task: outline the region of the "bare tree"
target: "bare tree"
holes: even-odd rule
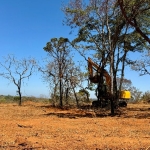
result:
[[[80,79],[80,74],[81,72],[79,68],[77,67],[72,66],[68,71],[68,78],[69,84],[71,88],[72,92],[73,91],[75,98],[77,106],[78,108],[79,104],[79,99],[78,99],[76,91],[75,92],[76,87],[80,86],[79,85]]]
[[[50,63],[49,59],[44,59],[45,62],[46,60],[46,66],[42,67],[41,65],[39,69],[42,73],[42,78],[43,78],[45,83],[48,83],[49,88],[50,92],[51,101],[53,106],[56,106],[58,99],[58,88],[59,82],[57,74],[58,72],[57,63],[55,61],[51,62]]]
[[[19,96],[19,105],[23,104],[22,103],[22,95],[21,90],[22,84],[24,80],[24,79],[28,78],[29,79],[31,75],[32,75],[35,70],[34,70],[36,66],[36,62],[35,59],[30,59],[32,58],[27,59],[25,58],[20,60],[16,58],[16,57],[12,55],[8,55],[7,57],[4,57],[4,61],[2,62],[0,62],[0,65],[3,69],[3,71],[1,75],[2,76],[7,79],[11,82],[16,86],[17,86],[17,93]]]

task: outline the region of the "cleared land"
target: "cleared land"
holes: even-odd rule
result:
[[[123,113],[118,113],[118,115],[114,117],[109,116],[100,114],[97,110],[96,113],[92,110],[78,109],[61,110],[57,108],[53,108],[46,104],[29,102],[25,102],[20,108],[17,104],[0,104],[0,150],[67,150],[118,150],[116,149],[123,150],[143,150],[150,150],[150,105],[146,104],[129,104],[127,108],[122,109]]]

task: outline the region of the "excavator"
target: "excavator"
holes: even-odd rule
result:
[[[104,68],[102,69],[99,65],[94,62],[93,62],[91,58],[88,58],[88,64],[89,78],[90,82],[94,83],[98,85],[96,91],[96,95],[98,99],[97,101],[93,101],[92,106],[96,107],[98,106],[105,107],[107,104],[109,100],[113,99],[113,94],[111,94],[111,77],[108,72]],[[131,96],[130,91],[125,90],[121,91],[118,95],[119,95],[119,101],[118,106],[125,107],[127,106],[127,102],[125,102],[131,98]],[[95,70],[95,74],[93,73]]]

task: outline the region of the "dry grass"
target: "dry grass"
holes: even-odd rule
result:
[[[126,108],[120,109],[120,114],[114,117],[109,116],[105,115],[104,116],[100,115],[98,111],[78,109],[61,110],[57,108],[53,108],[48,105],[46,105],[39,103],[27,102],[20,107],[16,104],[0,104],[0,149],[5,150],[61,150],[114,150],[118,149],[119,150],[146,150],[150,149],[150,105],[142,104],[131,104]]]

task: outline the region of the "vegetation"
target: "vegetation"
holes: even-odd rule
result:
[[[43,49],[48,55],[48,60],[46,66],[37,68],[43,73],[44,80],[49,83],[51,91],[51,96],[49,101],[54,105],[58,105],[61,107],[70,103],[75,102],[78,108],[81,102],[90,102],[89,97],[89,91],[86,89],[94,89],[92,85],[88,88],[84,84],[88,77],[85,68],[84,71],[73,61],[73,56],[72,51],[75,50],[79,52],[86,60],[90,53],[90,55],[94,60],[102,69],[106,68],[108,70],[111,77],[111,93],[117,100],[119,91],[124,90],[122,89],[130,90],[132,95],[132,102],[141,101],[141,100],[149,102],[149,91],[143,93],[138,89],[132,85],[132,82],[124,77],[124,73],[127,66],[129,66],[134,70],[140,72],[140,75],[150,74],[149,68],[150,64],[149,56],[150,30],[150,4],[149,0],[141,0],[137,1],[133,0],[91,0],[87,1],[79,0],[71,0],[62,8],[65,15],[64,23],[72,28],[69,30],[77,30],[76,37],[71,41],[67,38],[62,37],[58,38],[52,38]],[[37,67],[36,61],[33,59],[18,59],[13,56],[9,55],[0,64],[4,71],[0,75],[7,79],[17,87],[17,97],[5,96],[1,96],[1,102],[10,101],[19,101],[20,106],[22,102],[22,98],[27,101],[27,97],[22,97],[21,89],[24,79],[29,79]],[[133,60],[129,55],[136,52],[144,55],[140,60]],[[101,89],[101,85],[104,83],[103,76],[103,70],[100,75],[100,80],[97,88]]]
[[[150,37],[149,39],[150,33],[150,17],[149,19],[150,13],[150,1],[148,0],[137,0],[139,1],[131,0],[118,0],[118,4],[119,6],[123,16],[126,21],[127,24],[134,28],[136,32],[150,44]]]
[[[59,39],[55,38],[53,38],[48,42],[44,48],[44,49],[48,54],[49,59],[52,61],[48,62],[46,69],[41,69],[43,73],[47,73],[45,75],[45,79],[50,82],[53,89],[52,90],[51,98],[56,100],[59,99],[59,106],[62,107],[63,105],[63,101],[65,101],[67,105],[68,104],[68,100],[72,93],[74,94],[77,105],[78,106],[79,104],[78,97],[77,97],[75,89],[80,82],[80,74],[81,76],[80,68],[75,66],[74,62],[72,61],[72,57],[70,54],[71,51],[70,46],[69,40],[66,38],[64,38],[60,37]]]
[[[18,103],[18,102],[20,98],[19,96],[4,95],[0,95],[0,103]],[[22,102],[27,102],[28,101],[35,102],[50,103],[52,102],[47,98],[44,98],[40,97],[40,98],[32,96],[28,97],[24,96],[22,96]]]
[[[73,29],[77,29],[77,36],[72,42],[72,46],[76,49],[85,57],[84,51],[93,51],[93,57],[102,70],[107,67],[110,71],[111,81],[111,94],[114,95],[114,99],[118,99],[118,93],[120,93],[124,76],[124,71],[126,66],[135,63],[134,60],[129,57],[131,53],[138,52],[142,52],[146,50],[148,46],[147,40],[143,36],[139,36],[139,34],[137,31],[137,25],[134,29],[127,21],[125,17],[123,17],[124,13],[122,11],[121,6],[122,4],[117,1],[113,0],[107,1],[109,0],[91,0],[87,1],[79,0],[69,1],[68,5],[64,6],[64,11],[66,18],[65,23]],[[141,10],[148,9],[148,11],[142,11],[143,15],[144,22],[142,20],[138,20],[140,28],[142,23],[145,23],[142,27],[146,30],[147,24],[149,22],[148,17],[150,16],[146,14],[149,12],[149,6]],[[99,92],[102,88],[103,84],[103,72],[101,72],[98,86]],[[121,80],[117,86],[117,79],[118,75]],[[134,6],[139,6],[139,3],[134,2]],[[145,35],[150,33],[148,30]],[[134,20],[137,20],[136,16],[135,16]],[[131,0],[131,6],[133,4]],[[117,91],[119,86],[119,92]],[[127,10],[126,16],[128,12]],[[113,109],[113,104],[112,107]]]
[[[150,103],[150,91],[145,91],[147,92],[144,92],[141,98],[141,100],[145,103]]]

